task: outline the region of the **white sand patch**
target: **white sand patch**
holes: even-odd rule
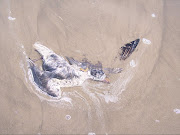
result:
[[[131,67],[135,67],[136,65],[135,61],[133,59],[132,61],[131,59],[130,64]]]
[[[144,40],[142,40],[144,44],[149,44],[147,45],[151,44],[151,41],[145,38],[142,39]]]
[[[174,109],[174,111],[176,114],[180,114],[180,109],[176,109],[178,108]]]
[[[150,15],[153,17],[154,19],[156,16],[154,13]]]
[[[10,16],[7,18],[11,21],[13,21],[17,19]]]
[[[66,115],[65,118],[66,120],[70,120],[71,118],[71,116],[70,115]]]

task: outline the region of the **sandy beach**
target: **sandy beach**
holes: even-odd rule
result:
[[[0,0],[0,60],[1,64],[0,69],[0,92],[0,134],[86,134],[90,135],[101,134],[180,134],[180,39],[180,0],[174,0],[85,0],[87,1],[79,0],[27,0]],[[111,83],[107,84],[90,80],[85,81],[81,87],[62,88],[62,97],[59,99],[54,99],[38,91],[29,76],[27,60],[29,58],[36,59],[40,58],[39,54],[34,50],[33,45],[38,42],[46,46],[59,55],[72,57],[78,60],[86,58],[93,63],[101,62],[104,67],[118,68],[123,68],[122,73],[109,76]],[[131,56],[124,61],[119,61],[119,49],[125,44],[138,38],[140,38],[140,42],[136,49]],[[40,61],[36,62],[40,65]]]

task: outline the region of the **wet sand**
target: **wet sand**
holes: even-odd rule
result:
[[[1,63],[0,70],[1,76],[0,80],[1,84],[0,105],[0,134],[86,134],[90,133],[101,134],[180,134],[180,115],[178,112],[180,108],[180,71],[179,73],[180,65],[179,61],[180,57],[179,37],[180,35],[180,18],[179,11],[180,1],[176,0],[169,0],[165,1],[157,0],[140,0],[106,1],[102,0],[98,1],[94,0],[83,1],[79,0],[62,1],[58,0],[54,1],[46,0],[27,1],[19,0],[0,0],[0,59]],[[122,73],[110,76],[111,84],[105,84],[88,80],[84,83],[82,87],[66,88],[62,88],[63,94],[60,100],[53,99],[39,92],[29,78],[26,58],[30,57],[35,59],[41,57],[34,51],[33,44],[39,42],[54,50],[59,55],[73,57],[79,60],[85,57],[89,60],[94,63],[101,61],[104,67],[121,67],[124,69]],[[119,61],[118,56],[119,48],[125,44],[138,38],[142,39],[134,53],[126,61]],[[151,41],[150,45],[144,42],[143,38]]]

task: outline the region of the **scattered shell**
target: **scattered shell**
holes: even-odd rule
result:
[[[157,17],[156,16],[154,13],[150,15],[153,17]]]
[[[143,40],[142,40],[144,44],[151,44],[151,41],[147,39],[143,38]]]
[[[155,120],[155,122],[159,123],[161,121],[159,120]]]
[[[71,118],[71,116],[70,115],[66,115],[65,118],[66,120],[70,120]]]
[[[174,109],[174,111],[176,114],[180,114],[180,109],[176,109],[178,108]]]
[[[95,133],[91,132],[89,133],[87,134],[89,135],[97,135]]]
[[[17,19],[10,16],[7,18],[12,21],[16,20]]]
[[[133,59],[132,61],[131,59],[130,64],[131,67],[135,67],[136,65],[135,61]]]

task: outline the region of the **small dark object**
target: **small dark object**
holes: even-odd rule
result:
[[[120,60],[124,60],[130,56],[137,46],[140,40],[141,39],[137,39],[133,41],[124,45],[125,46],[121,47],[122,52],[120,54]]]

